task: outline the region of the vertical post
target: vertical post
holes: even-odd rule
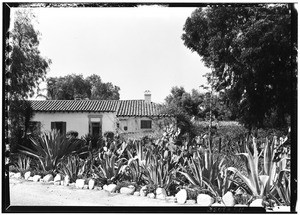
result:
[[[209,124],[209,149],[211,153],[212,141],[211,131],[212,125],[212,96],[213,90],[211,85],[210,96],[209,104],[210,108],[210,112],[209,121],[210,119]]]

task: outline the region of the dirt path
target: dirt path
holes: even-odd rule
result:
[[[101,190],[93,190],[77,189],[74,187],[49,184],[38,182],[34,182],[14,179],[10,178],[10,196],[11,206],[180,206],[179,204],[173,203],[169,203],[163,200],[151,199],[144,197],[140,197],[131,195],[127,195],[114,193],[111,194],[105,191]]]

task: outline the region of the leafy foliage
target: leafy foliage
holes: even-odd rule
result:
[[[280,145],[278,145],[276,137],[271,142],[266,139],[263,149],[259,152],[258,150],[256,138],[253,137],[252,144],[253,142],[253,153],[246,144],[246,153],[238,153],[238,155],[245,157],[245,162],[247,170],[247,175],[242,174],[240,171],[233,167],[229,167],[228,170],[234,172],[238,178],[240,178],[247,186],[250,190],[250,194],[256,197],[265,197],[274,192],[274,189],[278,191],[278,179],[280,184],[282,183],[282,175],[285,170],[286,172],[286,163],[285,161],[286,157],[284,157],[279,160],[275,159],[276,150]],[[259,166],[262,162],[262,167],[260,172]],[[263,155],[262,159],[259,158]],[[284,144],[282,141],[281,145]],[[288,139],[286,137],[285,141]]]
[[[201,93],[197,90],[193,89],[191,93],[186,92],[183,87],[173,87],[171,90],[171,94],[167,96],[165,100],[166,104],[164,110],[164,112],[173,116],[176,117],[177,122],[177,126],[181,129],[182,134],[188,134],[192,138],[199,133],[198,128],[194,122],[200,120],[209,120],[209,114],[210,110],[212,111],[213,119],[224,120],[233,119],[232,114],[229,110],[224,102],[222,97],[218,95],[212,95],[209,93]]]
[[[80,158],[76,155],[71,155],[67,157],[61,162],[60,172],[61,171],[65,176],[69,176],[70,180],[70,182],[75,182],[79,174],[80,166],[81,168],[80,162]]]
[[[201,156],[199,152],[196,152],[194,157],[188,160],[188,167],[186,172],[178,171],[187,178],[192,185],[200,187],[200,188],[209,192],[215,196],[217,196],[220,194],[217,192],[215,192],[215,187],[220,188],[220,192],[222,192],[222,188],[221,186],[225,185],[224,188],[228,188],[228,181],[225,181],[224,178],[220,178],[219,174],[223,171],[225,167],[223,164],[224,159],[218,160],[220,159],[214,159],[212,152],[207,148]]]
[[[28,148],[23,146],[23,150],[19,150],[23,153],[38,159],[44,171],[51,170],[55,170],[60,162],[64,157],[74,153],[78,152],[82,145],[82,140],[72,138],[68,139],[64,136],[59,134],[59,132],[55,130],[50,131],[52,132],[47,132],[43,133],[39,136],[34,138],[30,137],[33,149]]]
[[[95,167],[99,177],[103,184],[104,183],[112,183],[117,182],[119,178],[121,175],[121,171],[120,171],[123,165],[125,165],[125,161],[123,158],[119,159],[117,159],[117,156],[113,154],[110,154],[104,153],[103,158],[100,158],[100,163],[99,165]]]
[[[228,97],[232,111],[236,113],[242,123],[249,127],[276,126],[282,126],[287,122],[287,118],[291,113],[291,108],[292,92],[296,90],[295,85],[291,84],[296,82],[296,72],[292,67],[292,62],[296,63],[296,59],[292,57],[292,52],[296,53],[296,42],[291,40],[291,10],[287,4],[276,4],[274,5],[262,4],[255,7],[221,7],[215,6],[196,9],[186,21],[182,38],[186,46],[200,55],[206,66],[212,68],[212,75],[207,78],[210,83],[217,91],[223,90]],[[273,123],[268,119],[273,118]]]
[[[25,172],[30,170],[31,166],[32,159],[30,157],[20,154],[18,157],[17,162],[14,163],[14,165],[17,171],[22,173],[21,174],[23,175]]]
[[[12,62],[10,67],[10,71],[5,71],[7,72],[5,78],[7,79],[6,84],[6,92],[9,92],[11,97],[20,99],[28,97],[28,93],[32,96],[34,93],[35,88],[37,88],[40,80],[44,80],[46,73],[51,61],[42,57],[38,48],[39,44],[39,39],[40,33],[35,29],[33,24],[35,19],[35,15],[33,14],[31,10],[20,10],[15,11],[13,27],[10,33],[11,42],[12,48],[11,52],[12,52],[11,58]]]
[[[86,99],[86,98],[94,100],[119,100],[119,93],[120,87],[116,86],[109,82],[107,83],[102,82],[101,77],[95,74],[85,78],[81,75],[71,74],[73,75],[69,75],[62,77],[52,77],[47,79],[47,96],[49,99],[62,100],[73,100],[78,98],[82,99]]]
[[[6,132],[11,131],[10,134],[10,138],[9,136],[8,141],[10,144],[10,149],[12,153],[13,153],[17,152],[22,145],[24,146],[28,146],[28,142],[27,133],[29,125],[29,122],[32,116],[33,116],[33,112],[29,102],[25,100],[15,100],[10,102],[10,109],[8,115],[8,116],[10,120],[10,124],[7,128]]]

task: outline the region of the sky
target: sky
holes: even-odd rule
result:
[[[205,67],[199,55],[190,51],[184,44],[181,38],[185,21],[195,9],[190,7],[175,8],[156,6],[141,6],[143,7],[121,8],[34,8],[33,12],[37,15],[38,23],[35,28],[41,33],[40,46],[41,56],[51,59],[52,63],[46,77],[54,77],[65,76],[69,74],[81,74],[85,77],[94,74],[99,75],[104,82],[109,82],[120,87],[120,99],[144,99],[144,90],[150,90],[153,102],[162,103],[170,93],[172,86],[183,86],[189,93],[193,88],[200,90],[199,86],[206,83],[205,73],[210,72],[209,68]],[[42,83],[40,88],[45,88],[46,84]]]

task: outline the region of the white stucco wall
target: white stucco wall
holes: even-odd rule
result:
[[[119,125],[119,132],[122,133],[142,132],[149,131],[157,131],[160,129],[160,125],[163,125],[165,119],[163,118],[158,118],[140,117],[119,117],[118,121]],[[141,120],[152,120],[152,128],[150,129],[141,129]],[[124,130],[124,127],[127,126],[127,131]]]
[[[73,130],[78,132],[80,137],[89,133],[89,116],[97,116],[102,117],[102,133],[103,135],[106,131],[110,131],[115,132],[116,126],[116,120],[115,113],[108,112],[102,113],[88,113],[82,112],[84,113],[60,112],[56,112],[52,113],[48,112],[36,112],[31,120],[32,121],[37,121],[41,122],[41,131],[50,131],[51,129],[51,122],[57,121],[61,121],[66,122],[66,132]]]

